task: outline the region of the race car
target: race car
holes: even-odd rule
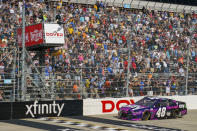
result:
[[[138,101],[134,104],[122,106],[119,111],[118,114],[118,118],[128,120],[148,120],[172,118],[177,118],[187,114],[187,109],[186,104],[185,102],[177,101],[171,99],[155,97],[144,97],[144,98]]]

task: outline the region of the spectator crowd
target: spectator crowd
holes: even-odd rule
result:
[[[56,85],[58,93],[76,93],[78,98],[81,97],[79,92],[83,91],[86,97],[120,97],[126,95],[126,89],[127,69],[130,64],[129,73],[129,93],[131,96],[142,95],[146,95],[148,91],[152,90],[155,95],[173,95],[177,93],[183,94],[185,90],[185,82],[187,74],[187,58],[189,55],[189,77],[188,84],[190,93],[196,93],[197,79],[197,14],[194,12],[190,14],[183,12],[174,12],[160,11],[143,8],[144,9],[127,9],[110,6],[103,2],[96,2],[95,5],[87,5],[75,4],[67,2],[57,9],[52,2],[38,0],[28,0],[26,3],[26,25],[44,22],[47,23],[57,23],[64,27],[65,43],[62,47],[46,50],[45,61],[45,73],[47,77],[54,71],[57,75],[59,81]],[[0,47],[2,52],[0,54],[0,60],[12,49],[17,47],[15,36],[15,28],[22,24],[22,0],[13,0],[10,2],[4,0],[0,0]],[[0,76],[2,77],[4,72],[9,65],[4,65],[14,58],[10,58],[0,61]],[[72,92],[65,92],[66,85],[63,80],[74,80]],[[55,54],[55,63],[52,62],[52,54]],[[14,64],[10,62],[10,66]],[[130,54],[127,53],[130,49]]]

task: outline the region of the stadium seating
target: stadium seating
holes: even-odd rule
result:
[[[48,2],[32,1],[26,2],[26,24],[29,25],[42,22],[49,23],[55,23],[60,20],[64,25],[65,35],[65,46],[54,49],[62,53],[52,56],[50,50],[46,50],[46,61],[45,74],[50,74],[46,77],[46,92],[44,92],[46,97],[51,92],[57,99],[78,98],[82,97],[85,98],[90,97],[94,98],[103,97],[121,97],[126,95],[126,84],[128,61],[128,46],[131,52],[130,75],[130,87],[133,91],[133,96],[142,95],[147,95],[151,90],[156,95],[167,95],[184,94],[185,92],[187,69],[187,54],[190,43],[189,64],[189,76],[188,93],[195,94],[197,85],[197,68],[196,64],[197,60],[197,37],[196,33],[197,17],[195,13],[191,14],[187,14],[183,12],[170,12],[153,10],[144,8],[139,10],[137,9],[126,9],[113,6],[112,7],[103,2],[98,2],[93,5],[79,4],[73,4],[65,1],[60,9],[54,9],[54,3]],[[9,3],[5,1],[1,2],[0,17],[0,49],[1,81],[4,80],[5,73],[7,69],[12,68],[12,76],[14,72],[20,77],[20,68],[16,66],[15,72],[14,69],[14,53],[7,59],[2,58],[11,51],[17,49],[15,35],[15,28],[20,25],[22,21],[21,14],[22,3],[15,0]],[[27,85],[27,92],[32,99],[40,96],[38,86],[41,82],[35,80],[36,78],[32,66],[29,66],[27,74],[30,84]],[[5,93],[7,88],[5,83],[0,82],[1,88]],[[78,91],[74,93],[73,88],[74,83],[78,85]],[[34,59],[34,63],[39,67],[38,59]],[[55,57],[55,64],[52,66],[52,57]],[[169,86],[171,90],[169,94],[167,90]],[[105,85],[108,80],[110,85]],[[53,68],[53,71],[48,68],[49,67]],[[2,65],[6,63],[7,67]],[[15,58],[18,59],[20,55]],[[53,81],[55,83],[52,87]]]

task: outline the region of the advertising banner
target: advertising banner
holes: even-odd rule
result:
[[[83,102],[83,115],[93,115],[110,114],[117,114],[121,106],[122,106],[135,103],[136,102],[145,97],[143,96],[140,96],[136,97],[132,97],[118,98],[114,98],[96,99],[84,99]],[[185,96],[158,96],[161,98],[167,98],[185,102],[187,106],[187,109],[197,109],[197,103],[196,98],[197,100],[197,95],[189,95]]]
[[[83,101],[81,100],[62,100],[57,101],[41,101],[23,102],[17,102],[13,103],[13,118],[26,118],[43,117],[54,117],[65,116],[82,115],[83,113],[82,106],[83,108]]]
[[[71,116],[79,116],[83,115],[83,100],[58,100],[56,101],[37,101],[19,102],[14,102],[0,103],[1,108],[0,109],[0,110],[2,114],[0,116],[0,120],[11,119],[29,118],[44,117],[52,117]]]
[[[25,46],[28,47],[36,46],[40,44],[43,44],[43,29],[42,24],[35,24],[37,25],[33,25],[27,26],[25,28]],[[22,28],[18,28],[20,29],[17,29],[17,37],[18,45],[21,46],[22,46]]]
[[[134,98],[124,97],[126,98],[113,98],[97,99],[84,99],[83,104],[83,115],[91,115],[108,114],[114,114],[118,113],[119,110],[121,106],[132,104],[139,100],[142,97],[136,98],[132,97]]]
[[[11,102],[0,102],[0,120],[6,120],[11,119]]]
[[[45,38],[45,43],[48,44],[63,44],[65,43],[64,36],[64,31],[63,26],[61,26],[58,24],[44,24]]]

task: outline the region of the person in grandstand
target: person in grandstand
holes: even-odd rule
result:
[[[55,69],[53,68],[55,74],[62,76],[64,74],[60,72],[65,72],[70,81],[74,80],[72,69],[78,68],[82,68],[84,80],[90,75],[94,74],[94,77],[98,76],[99,65],[102,65],[102,69],[99,74],[99,79],[106,79],[110,81],[121,74],[121,80],[118,88],[122,94],[127,94],[122,89],[126,84],[126,74],[128,66],[130,64],[131,79],[134,79],[134,73],[144,74],[137,76],[137,82],[133,86],[134,95],[140,95],[139,90],[140,84],[138,80],[143,79],[144,83],[143,90],[143,95],[147,95],[147,91],[153,90],[156,95],[161,94],[164,96],[166,87],[162,82],[172,78],[167,74],[180,73],[184,78],[186,75],[187,49],[191,44],[189,67],[189,75],[196,81],[195,73],[197,69],[197,55],[196,45],[197,35],[196,31],[197,17],[195,13],[176,12],[160,11],[143,8],[143,10],[137,9],[127,9],[109,6],[104,2],[98,2],[93,5],[83,5],[70,2],[63,2],[63,5],[59,9],[54,8],[54,3],[49,1],[26,1],[26,24],[29,25],[42,22],[49,23],[57,23],[61,21],[63,25],[65,36],[65,45],[55,50],[63,50],[60,54],[55,57]],[[0,58],[9,53],[11,49],[16,48],[15,29],[22,25],[22,2],[17,0],[8,1],[4,0],[0,2],[0,53]],[[185,80],[178,76],[176,76],[177,85],[176,85],[178,94],[183,94],[185,89]],[[5,73],[1,74],[1,72],[5,72],[9,66],[6,66],[7,61],[14,63],[12,57],[11,59],[3,62],[4,66],[0,65],[0,74],[3,79]],[[103,96],[110,96],[112,92],[110,90],[111,86],[105,86],[105,83],[101,92]],[[160,81],[151,83],[160,89],[158,94],[158,89],[154,90],[145,82],[148,78],[151,81]],[[130,43],[131,54],[129,54],[132,62],[128,64],[128,47]],[[92,93],[95,93],[101,87],[96,82]],[[49,68],[51,65],[51,59],[49,59]],[[46,69],[46,74],[52,73]],[[51,50],[45,52],[50,54]],[[151,79],[147,76],[151,74]],[[61,80],[65,80],[63,76]],[[75,79],[79,80],[79,76]],[[73,91],[71,87],[69,91]],[[37,66],[40,66],[38,61]],[[169,94],[174,90],[173,88]],[[48,69],[47,65],[44,66]]]

